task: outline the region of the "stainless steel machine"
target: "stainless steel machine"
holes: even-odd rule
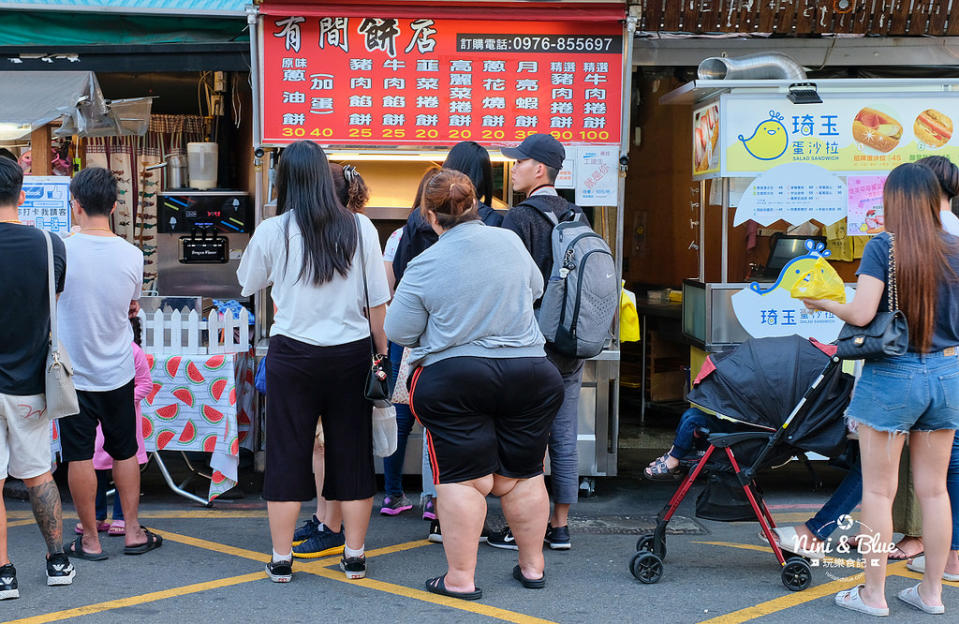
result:
[[[237,299],[241,297],[241,289],[236,277],[236,273],[242,253],[248,244],[253,227],[253,211],[250,198],[246,192],[225,190],[209,191],[189,191],[167,191],[159,195],[158,218],[158,266],[157,289],[159,294],[165,296],[200,296]]]

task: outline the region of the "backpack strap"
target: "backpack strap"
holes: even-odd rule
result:
[[[582,212],[574,211],[575,205],[567,202],[569,208],[562,216],[562,218],[558,217],[553,211],[543,206],[538,205],[539,202],[529,201],[531,198],[527,198],[517,206],[525,206],[529,207],[545,217],[555,228],[560,222],[572,222],[580,219]]]

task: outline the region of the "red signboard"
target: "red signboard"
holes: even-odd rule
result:
[[[283,144],[306,138],[322,144],[365,146],[406,146],[451,145],[464,139],[491,145],[514,145],[531,133],[550,133],[567,144],[619,144],[621,119],[623,30],[619,23],[598,23],[332,17],[264,16],[262,38],[262,122],[264,144]]]

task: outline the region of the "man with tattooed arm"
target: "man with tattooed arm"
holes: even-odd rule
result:
[[[48,585],[70,585],[75,575],[75,569],[64,552],[62,540],[62,516],[60,495],[51,473],[51,422],[46,413],[43,370],[47,353],[50,324],[46,241],[41,231],[18,221],[18,207],[26,199],[22,190],[23,173],[18,163],[0,156],[0,489],[8,475],[22,479],[27,488],[34,515],[47,546],[46,568]],[[20,597],[16,571],[8,556],[5,506],[0,502],[0,600]],[[64,245],[58,236],[51,236],[57,293],[63,289],[66,264]]]

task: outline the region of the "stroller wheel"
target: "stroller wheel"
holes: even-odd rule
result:
[[[635,578],[644,584],[652,584],[656,583],[661,579],[663,572],[663,563],[661,558],[655,554],[650,552],[639,552],[634,554],[630,561],[629,568]]]
[[[811,585],[812,577],[812,572],[811,567],[807,561],[800,557],[792,557],[787,560],[785,565],[782,570],[781,577],[784,586],[791,591],[799,591],[807,589]]]
[[[666,557],[666,550],[665,539],[662,546],[662,552],[656,552],[655,545],[655,537],[651,534],[647,534],[642,536],[637,540],[636,549],[639,552],[651,552],[657,554],[664,561]]]

